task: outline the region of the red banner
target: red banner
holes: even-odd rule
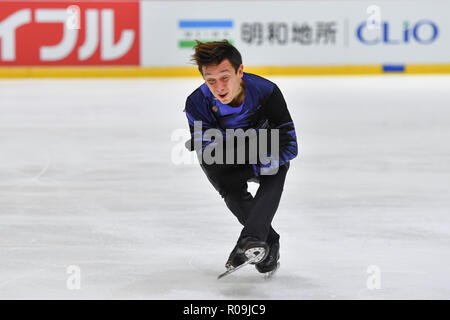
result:
[[[37,2],[0,2],[0,66],[69,65],[139,65],[139,0],[122,2],[51,1]]]

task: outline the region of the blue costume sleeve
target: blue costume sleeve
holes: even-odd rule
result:
[[[191,96],[187,98],[185,110],[191,134],[191,139],[187,142],[191,145],[186,147],[192,151],[193,151],[195,145],[202,145],[202,152],[206,146],[213,142],[213,140],[204,140],[203,135],[206,130],[213,128],[218,129],[216,124],[212,123],[211,118],[206,114],[201,100]],[[201,126],[202,128],[201,132],[194,132],[194,125],[195,120],[201,122]]]
[[[294,159],[298,153],[298,149],[297,138],[294,125],[286,104],[285,100],[279,88],[275,85],[272,93],[262,104],[262,110],[263,116],[269,121],[270,129],[279,129],[279,161],[278,166],[281,166],[290,160]],[[260,169],[264,169],[264,165],[260,164]]]

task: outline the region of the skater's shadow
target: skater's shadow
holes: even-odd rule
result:
[[[231,276],[220,280],[224,282],[220,291],[221,294],[228,298],[249,299],[298,299],[302,296],[302,292],[313,291],[320,287],[313,280],[303,277],[295,275],[289,275],[277,274],[269,279],[264,278],[264,276],[260,274],[250,274],[248,275],[241,275]]]
[[[242,270],[218,280],[217,277],[222,270],[220,265],[203,264],[198,261],[192,260],[185,268],[169,268],[146,273],[136,277],[134,281],[120,288],[125,291],[146,299],[252,299],[298,299],[304,296],[309,296],[321,286],[312,279],[293,273],[285,274],[281,269],[269,280],[252,268]]]

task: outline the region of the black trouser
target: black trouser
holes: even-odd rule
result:
[[[241,233],[240,238],[247,236],[252,236],[264,241],[271,243],[278,241],[280,237],[276,231],[272,228],[271,223],[278,207],[280,201],[287,172],[289,168],[289,162],[279,168],[277,174],[273,175],[259,175],[259,188],[254,198],[247,190],[248,186],[247,183],[249,179],[254,178],[254,174],[250,165],[210,165],[200,164],[203,170],[211,183],[224,199],[227,206],[244,227]]]

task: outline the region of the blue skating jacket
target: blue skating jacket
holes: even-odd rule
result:
[[[276,84],[262,77],[248,73],[244,73],[243,79],[245,86],[245,96],[244,101],[241,107],[237,108],[237,111],[227,115],[226,105],[222,105],[213,95],[205,83],[198,88],[187,98],[186,103],[185,110],[189,125],[191,134],[191,139],[188,148],[193,152],[195,139],[201,141],[202,150],[213,141],[204,139],[203,136],[194,136],[194,121],[202,121],[202,131],[212,128],[220,130],[225,135],[225,129],[234,129],[241,128],[245,130],[252,128],[256,129],[260,128],[279,129],[279,161],[278,165],[280,166],[296,157],[298,152],[297,138],[294,125],[283,96]],[[261,167],[265,166],[259,162],[252,165],[256,176],[260,174]]]

